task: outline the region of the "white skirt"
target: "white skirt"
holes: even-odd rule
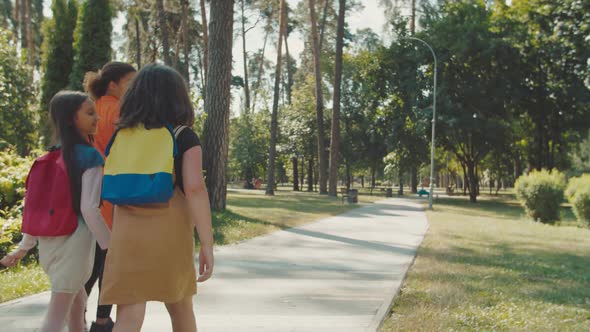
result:
[[[95,239],[83,219],[79,217],[77,230],[72,235],[53,237],[39,237],[39,260],[40,264],[49,278],[52,292],[69,293],[75,294],[84,287],[91,275],[94,262],[95,250],[96,246]]]

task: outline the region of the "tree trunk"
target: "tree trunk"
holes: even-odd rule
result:
[[[326,177],[327,169],[327,161],[325,155],[324,128],[323,121],[323,105],[322,82],[320,62],[321,62],[320,55],[320,51],[317,30],[317,20],[315,10],[315,0],[309,0],[311,24],[311,31],[313,43],[314,56],[316,89],[315,88],[316,96],[316,111],[318,131],[317,133],[318,145],[318,149],[319,169],[318,173],[319,181],[319,194],[327,194],[327,181]]]
[[[184,63],[182,69],[182,73],[186,80],[187,86],[190,86],[190,82],[189,65],[190,60],[191,44],[189,43],[189,39],[188,22],[190,11],[190,5],[189,0],[182,0],[183,13],[182,14],[182,29],[183,49]]]
[[[347,159],[346,166],[346,189],[347,191],[350,190],[351,184],[351,179],[350,164]]]
[[[286,53],[287,78],[287,101],[290,106],[291,104],[292,91],[293,81],[293,74],[291,70],[291,59],[289,51],[288,42],[288,32],[286,28],[284,38]]]
[[[36,54],[35,49],[35,45],[32,26],[31,15],[31,0],[25,0],[24,4],[25,6],[25,18],[26,34],[27,56],[27,62],[31,69],[31,78],[33,75],[33,68],[35,64],[35,58]]]
[[[411,24],[410,28],[411,32],[411,35],[415,35],[415,29],[416,23],[415,25],[416,19],[416,0],[412,0],[411,3]]]
[[[307,191],[309,192],[313,192],[313,163],[314,165],[313,154],[310,159],[308,161],[308,167],[307,174],[308,178],[307,182],[308,187]]]
[[[244,111],[249,114],[250,108],[250,95],[248,75],[248,64],[247,59],[246,40],[246,36],[245,23],[246,19],[245,14],[245,0],[241,0],[241,11],[242,17],[241,21],[242,37],[242,41],[243,45],[242,50],[243,56],[244,78],[245,105]]]
[[[461,165],[463,172],[463,195],[465,196],[469,187],[469,182],[467,170],[466,165],[462,162],[461,161]]]
[[[20,32],[21,50],[27,48],[26,31],[26,14],[27,0],[14,0],[18,2],[20,1],[20,10],[19,14],[20,28]]]
[[[471,162],[468,162],[467,165],[468,176],[469,182],[469,190],[470,202],[475,203],[477,202],[478,183],[475,169],[476,167],[475,163]]]
[[[293,191],[299,191],[299,182],[298,165],[298,161],[297,157],[292,157],[293,177]]]
[[[211,2],[211,17],[210,28],[211,36],[208,47],[208,57],[213,60],[209,64],[207,79],[206,89],[205,110],[208,114],[204,126],[203,140],[204,164],[206,171],[206,181],[212,210],[223,211],[226,205],[227,180],[226,176],[229,134],[229,124],[231,88],[233,13],[234,0],[217,0]]]
[[[203,61],[204,73],[204,81],[207,82],[208,64],[209,55],[208,48],[208,28],[206,10],[205,0],[200,0],[201,16],[202,25],[203,33],[203,51],[204,57]],[[206,83],[203,87],[203,91],[206,91]]]
[[[327,11],[330,1],[328,0],[324,0],[324,5],[323,9],[322,18],[320,29],[320,33],[319,50],[321,52],[323,48],[323,43],[325,34],[325,30],[327,17]],[[314,6],[314,10],[315,12],[315,8]]]
[[[164,63],[168,66],[172,66],[172,60],[170,56],[169,33],[168,33],[166,12],[165,11],[163,3],[163,0],[156,0],[156,5],[158,13],[158,22],[160,30],[160,35],[162,44],[162,48],[164,59]]]
[[[20,15],[21,11],[20,0],[15,0],[14,11],[13,15],[15,24],[13,28],[15,44],[18,43],[21,23]]]
[[[404,189],[403,180],[403,172],[400,171],[398,175],[399,179],[399,186],[398,195],[402,196],[403,194],[403,187]]]
[[[305,157],[302,157],[301,162],[301,166],[300,183],[300,190],[302,191],[304,186],[305,172]]]
[[[418,181],[418,174],[417,167],[413,166],[415,167],[412,167],[410,173],[411,171],[411,193],[417,193]]]
[[[258,89],[260,88],[260,85],[262,77],[262,73],[264,62],[264,60],[265,50],[269,34],[268,30],[266,31],[264,40],[263,47],[260,54],[259,60],[259,64],[257,76],[256,85],[253,92],[253,97],[252,108],[253,112],[255,109],[257,98]]]
[[[139,26],[139,20],[137,12],[135,15],[135,20],[136,48],[136,60],[138,71],[141,67],[141,42]]]
[[[338,164],[340,137],[340,110],[341,88],[343,54],[343,41],[345,17],[346,1],[344,0],[339,0],[339,10],[337,30],[336,50],[333,99],[333,111],[331,131],[330,153],[329,164],[330,171],[329,176],[329,196],[337,196]]]
[[[371,188],[373,188],[375,187],[376,177],[376,166],[372,166],[374,167],[371,167]]]
[[[277,50],[277,62],[276,66],[274,87],[273,106],[271,118],[271,136],[269,154],[269,162],[268,166],[269,170],[268,179],[268,183],[266,191],[266,195],[274,195],[274,181],[276,150],[278,123],[278,110],[281,75],[282,55],[282,43],[285,24],[285,11],[286,9],[285,0],[281,0],[280,6],[279,32]]]

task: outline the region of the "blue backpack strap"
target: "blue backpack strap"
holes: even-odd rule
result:
[[[178,154],[178,150],[177,143],[175,138],[174,129],[170,124],[166,124],[166,128],[167,128],[173,140],[173,157],[176,158]]]
[[[112,145],[118,132],[121,129],[117,129],[114,133],[110,139],[105,151],[105,156],[108,156]]]

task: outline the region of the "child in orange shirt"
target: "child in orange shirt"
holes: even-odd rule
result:
[[[136,70],[132,65],[120,62],[109,62],[98,72],[88,72],[85,76],[84,85],[86,90],[95,101],[96,110],[100,118],[96,135],[94,137],[94,145],[103,155],[110,140],[115,131],[115,126],[119,119],[119,101],[126,91],[130,81],[135,76]],[[108,332],[112,331],[114,324],[110,316],[112,306],[108,305],[104,306],[99,305],[97,311],[96,321],[92,324],[90,332]],[[97,247],[95,254],[95,260],[92,274],[85,287],[88,295],[89,295],[98,278],[100,289],[102,286],[102,276],[106,254],[106,250],[101,250]],[[109,228],[112,228],[113,218],[113,205],[103,200],[101,208],[101,212]]]

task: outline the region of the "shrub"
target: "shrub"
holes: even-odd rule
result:
[[[571,178],[566,190],[566,196],[573,207],[574,212],[578,220],[579,221],[587,226],[590,226],[590,174],[583,174],[583,176]]]
[[[24,186],[27,175],[33,161],[33,157],[27,158],[21,157],[12,150],[0,151],[0,209],[9,209],[16,205],[23,199],[25,191]]]
[[[24,188],[26,177],[33,161],[34,156],[41,152],[36,150],[36,154],[28,158],[21,157],[12,149],[7,149],[0,152],[0,257],[11,251],[18,243],[22,239],[21,228],[23,205],[23,199],[25,192]],[[36,250],[32,250],[25,260],[25,262],[35,259],[36,255]]]
[[[565,184],[565,177],[562,173],[555,171],[552,172],[545,170],[533,171],[527,175],[523,175],[517,180],[515,185],[518,199],[524,207],[527,214],[535,220],[545,223],[553,223],[559,219],[559,208],[563,199]]]

